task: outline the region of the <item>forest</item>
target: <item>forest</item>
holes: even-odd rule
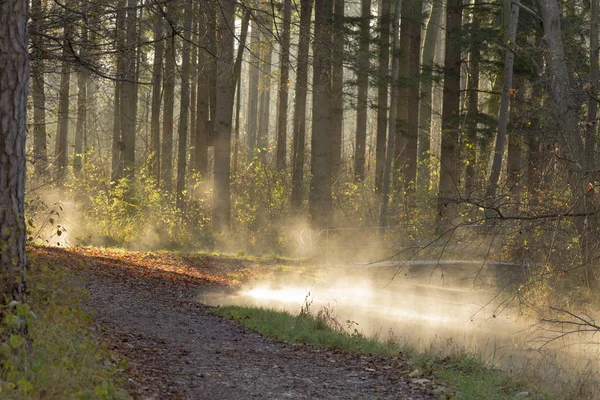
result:
[[[567,337],[598,352],[596,312],[600,299],[600,219],[598,129],[600,93],[600,0],[0,0],[0,314],[7,326],[0,325],[0,388],[27,397],[39,389],[30,378],[17,379],[19,351],[32,352],[28,293],[59,305],[61,296],[45,296],[47,278],[60,287],[48,266],[59,264],[108,289],[90,289],[92,309],[115,322],[122,317],[95,296],[120,296],[122,290],[100,264],[156,291],[166,282],[183,291],[180,280],[202,287],[201,304],[230,305],[225,288],[278,305],[298,290],[300,315],[351,338],[376,330],[351,304],[378,309],[409,308],[425,320],[430,309],[420,308],[423,295],[440,311],[461,316],[472,294],[480,307],[463,314],[466,321],[479,314],[494,319],[503,312],[522,318],[512,324],[532,331],[522,342],[550,347]],[[327,307],[309,312],[313,299],[299,288],[304,284],[337,300],[368,284],[368,295],[358,294],[334,316]],[[600,382],[600,367],[595,361],[584,385],[579,375],[556,398],[593,398]],[[120,398],[119,390],[102,380],[93,390],[97,398]],[[438,371],[408,366],[412,381],[434,379]],[[464,398],[446,383],[420,394]],[[162,391],[158,398],[198,398],[188,386],[179,396]],[[234,319],[251,319],[242,310],[226,308],[225,315]],[[513,394],[536,398],[536,390],[515,390]],[[199,318],[221,334],[214,321],[202,314]],[[136,395],[148,395],[146,384],[134,387]],[[372,301],[377,285],[386,293]],[[501,359],[487,363],[508,370]],[[454,297],[449,288],[464,291],[464,297]],[[116,335],[99,336],[113,344]],[[220,292],[217,302],[205,293]],[[494,398],[480,393],[467,398]],[[330,398],[348,398],[342,391]],[[279,292],[286,278],[287,293]]]

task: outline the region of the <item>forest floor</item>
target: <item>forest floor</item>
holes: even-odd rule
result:
[[[110,350],[126,359],[129,391],[135,399],[264,399],[306,398],[333,399],[434,399],[435,384],[427,379],[410,379],[410,367],[402,357],[369,356],[319,349],[308,346],[288,344],[267,338],[215,313],[213,308],[198,302],[199,295],[216,290],[234,290],[243,281],[264,268],[248,260],[207,255],[189,256],[170,253],[138,253],[87,248],[62,249],[45,248],[36,250],[36,257],[52,257],[81,274],[89,296],[89,303],[97,331]]]

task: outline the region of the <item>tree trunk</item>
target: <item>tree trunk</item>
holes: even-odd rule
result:
[[[273,47],[270,42],[270,32],[274,22],[272,16],[267,16],[263,24],[263,29],[261,33],[261,44],[263,49],[262,53],[261,71],[262,75],[260,85],[261,89],[260,96],[260,100],[258,110],[258,120],[257,143],[260,153],[260,159],[262,163],[267,163],[267,151],[269,139],[270,125],[271,84],[271,75]]]
[[[160,186],[167,191],[170,191],[172,186],[173,152],[174,111],[175,82],[176,64],[176,37],[172,26],[175,24],[174,3],[168,3],[166,13],[169,20],[167,24],[166,33],[165,60],[165,65],[163,79],[163,134],[161,146],[161,163],[160,167],[161,179]]]
[[[511,102],[509,118],[508,147],[507,154],[507,185],[512,195],[513,212],[517,212],[519,208],[522,183],[521,181],[522,165],[523,133],[521,127],[521,112],[524,108],[523,94],[525,83],[525,77],[521,74],[516,74],[513,80],[512,88],[514,92]]]
[[[258,115],[259,93],[258,87],[259,85],[259,64],[260,44],[260,36],[259,25],[257,21],[253,19],[251,26],[250,54],[249,69],[248,94],[247,128],[248,144],[248,159],[252,161],[257,144]]]
[[[331,112],[332,127],[331,138],[332,140],[330,165],[332,178],[336,179],[341,166],[342,146],[343,124],[343,72],[345,35],[344,30],[345,13],[344,6],[345,0],[333,0],[334,4],[333,19],[332,44],[332,70],[331,75],[332,83]]]
[[[114,95],[112,145],[111,150],[111,180],[114,182],[123,177],[122,164],[122,138],[121,134],[122,130],[122,110],[121,101],[123,84],[121,80],[123,78],[126,60],[125,49],[126,12],[127,0],[118,0],[117,5],[115,31],[116,53],[116,73],[117,79],[114,83]]]
[[[26,226],[24,217],[26,161],[25,147],[27,116],[27,104],[29,77],[29,55],[27,31],[27,2],[19,0],[8,0],[0,2],[0,122],[0,174],[2,178],[0,182],[0,316],[4,313],[6,304],[14,300],[22,303],[26,302],[26,287],[25,283],[26,263],[25,245],[26,241]]]
[[[238,159],[240,132],[241,97],[242,79],[242,65],[244,50],[246,46],[246,41],[251,13],[248,9],[243,17],[240,35],[238,39],[238,45],[237,54],[234,66],[234,77],[236,89],[235,110],[235,131],[233,157],[233,171],[232,178],[235,179],[238,167]]]
[[[197,109],[197,94],[198,72],[198,54],[199,50],[197,46],[193,45],[191,50],[190,81],[190,120],[189,137],[190,141],[189,146],[189,165],[190,171],[194,171],[196,164],[196,154],[195,149],[196,145],[197,117],[196,113]],[[200,2],[192,2],[192,14],[193,22],[191,36],[192,43],[196,44],[199,42],[197,33],[199,30],[200,19],[199,14]]]
[[[479,116],[479,94],[481,51],[481,40],[475,36],[481,27],[481,22],[482,18],[480,9],[482,0],[475,0],[473,7],[472,27],[471,42],[469,58],[469,71],[467,85],[467,113],[465,126],[466,134],[466,145],[464,150],[466,154],[465,183],[465,196],[470,197],[476,188],[477,172],[477,135]]]
[[[458,173],[458,156],[460,97],[461,45],[462,0],[448,0],[446,12],[446,33],[445,56],[442,115],[442,129],[441,162],[439,181],[438,215],[442,223],[451,221],[456,215],[456,201],[460,194],[460,186]]]
[[[152,88],[151,123],[151,158],[150,162],[152,174],[156,180],[157,184],[160,180],[160,161],[161,157],[160,136],[160,117],[162,93],[162,74],[164,53],[163,24],[162,20],[157,18],[154,27],[154,56],[152,76],[153,83]]]
[[[78,88],[77,105],[77,114],[74,147],[73,169],[75,173],[80,173],[83,165],[84,150],[83,147],[83,140],[86,134],[87,124],[87,74],[84,70],[80,69],[77,73]]]
[[[371,0],[362,0],[359,40],[358,59],[357,72],[356,70],[358,91],[357,96],[357,106],[355,152],[354,161],[354,176],[356,181],[361,182],[365,179],[365,160],[368,111],[368,94],[369,80],[370,58],[369,50],[370,34],[371,10]],[[385,90],[387,97],[387,84]]]
[[[213,231],[218,232],[228,231],[230,224],[230,174],[232,118],[235,92],[234,59],[234,26],[235,0],[222,0],[220,4],[220,13],[218,17],[217,30],[220,39],[217,56],[217,80],[215,126],[216,137],[215,144],[214,179],[212,221]]]
[[[297,70],[295,88],[295,96],[293,124],[292,163],[292,184],[291,205],[294,210],[298,210],[301,206],[303,198],[303,177],[305,158],[306,107],[308,75],[308,61],[310,37],[310,26],[312,10],[312,0],[300,0],[301,7],[299,40]]]
[[[518,22],[519,11],[519,7],[513,4],[511,0],[505,0],[505,5],[506,15],[508,19],[506,26],[508,48],[505,55],[503,84],[500,110],[498,118],[498,129],[494,151],[490,176],[485,194],[485,198],[490,200],[492,205],[495,201],[497,187],[502,167],[502,160],[506,145],[507,131],[510,100],[513,83],[513,76],[514,54],[513,49],[515,45]]]
[[[34,153],[35,173],[39,176],[47,173],[47,139],[45,109],[45,88],[44,65],[44,41],[41,30],[42,30],[41,22],[44,17],[44,13],[41,0],[32,0],[31,7],[31,29],[33,33],[31,39],[32,51],[31,70],[32,84],[31,88],[32,92],[33,108],[33,122],[34,144],[33,149]]]
[[[135,144],[137,112],[137,60],[138,56],[137,49],[137,0],[128,0],[126,20],[125,45],[126,54],[124,58],[125,64],[123,72],[124,72],[121,93],[121,135],[123,156],[122,157],[123,166],[122,169],[124,176],[132,179],[134,174],[135,154]]]
[[[421,0],[411,0],[410,19],[409,74],[410,79],[409,84],[408,95],[410,100],[408,104],[407,136],[405,152],[406,156],[404,174],[403,178],[407,194],[410,196],[414,193],[417,176],[418,143],[419,129],[419,98],[420,92],[419,88],[420,76],[421,36],[421,18],[423,9]]]
[[[56,151],[55,153],[57,168],[56,182],[60,185],[62,184],[66,175],[68,162],[68,136],[69,114],[70,80],[69,48],[71,39],[71,35],[70,28],[65,27],[62,53],[63,59],[61,70],[61,76],[59,93],[58,116],[56,139]]]
[[[279,92],[277,116],[277,138],[276,165],[277,169],[282,170],[286,169],[287,139],[287,127],[289,74],[290,27],[291,23],[291,9],[292,7],[291,0],[284,0],[283,5],[283,16],[280,58],[280,71]]]
[[[399,63],[398,100],[396,115],[396,130],[394,150],[394,160],[392,172],[394,178],[400,172],[404,172],[407,166],[406,162],[408,161],[407,154],[408,129],[409,103],[410,45],[411,17],[412,0],[404,0],[401,4],[401,18],[399,47],[400,57]],[[399,179],[393,178],[394,183],[399,183]],[[405,186],[409,182],[403,182]]]
[[[397,81],[399,76],[399,47],[400,47],[398,35],[400,22],[400,11],[401,9],[400,0],[393,0],[394,16],[392,22],[393,51],[392,66],[392,86],[390,110],[389,123],[387,152],[386,161],[381,191],[381,196],[379,218],[379,226],[384,228],[387,224],[387,217],[389,200],[390,184],[393,163],[395,140],[395,136],[397,131],[396,126],[396,115],[399,91],[399,86]]]
[[[332,118],[331,101],[332,95],[331,74],[332,58],[331,54],[333,21],[332,14],[332,0],[315,0],[315,26],[313,50],[313,106],[311,152],[311,178],[309,198],[309,215],[314,229],[326,229],[330,223],[331,211],[331,174]]]
[[[186,169],[187,165],[188,130],[189,118],[190,96],[190,43],[192,23],[192,5],[191,0],[186,0],[183,5],[184,20],[183,21],[183,40],[182,55],[180,105],[180,111],[178,129],[178,154],[177,171],[176,194],[176,203],[177,207],[180,211],[184,210],[185,203],[184,198]]]
[[[214,56],[203,49],[208,48],[211,39],[209,36],[211,32],[207,27],[210,16],[209,10],[201,9],[201,20],[199,25],[200,29],[199,36],[200,48],[198,64],[199,73],[198,80],[196,117],[197,121],[195,145],[195,159],[196,163],[193,167],[195,171],[199,173],[202,178],[206,178],[208,174],[208,138],[211,133],[210,114],[210,74],[212,71],[211,66],[214,62],[212,58]]]
[[[432,107],[433,95],[433,81],[434,77],[433,72],[435,49],[440,36],[441,27],[443,16],[443,0],[433,0],[432,7],[429,20],[427,25],[422,54],[422,67],[421,94],[419,116],[418,163],[419,167],[417,185],[424,189],[428,189],[430,185],[431,173],[430,175],[431,135]]]
[[[377,116],[376,156],[375,177],[375,189],[379,191],[383,181],[384,170],[386,159],[386,134],[388,127],[388,96],[389,54],[390,32],[390,14],[391,0],[381,0],[381,11],[379,31],[380,31],[379,43],[378,68],[378,93]]]

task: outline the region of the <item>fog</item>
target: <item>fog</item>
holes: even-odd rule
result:
[[[561,333],[557,331],[551,332],[534,318],[525,316],[519,310],[517,297],[502,293],[499,286],[491,284],[493,276],[503,276],[502,271],[515,266],[507,262],[487,265],[481,261],[463,262],[447,260],[443,262],[413,260],[412,263],[401,262],[397,263],[389,262],[329,266],[312,279],[305,279],[293,274],[283,274],[268,281],[254,282],[243,287],[235,294],[212,293],[201,297],[200,301],[213,305],[236,305],[259,306],[289,311],[297,314],[308,301],[315,312],[324,306],[333,311],[338,322],[369,336],[375,335],[381,340],[393,339],[424,351],[432,351],[442,355],[463,350],[473,353],[485,363],[501,368],[513,375],[531,378],[542,382],[544,388],[589,398],[599,391],[600,356],[598,338],[591,335],[571,335],[555,340]],[[475,284],[474,275],[486,285]]]

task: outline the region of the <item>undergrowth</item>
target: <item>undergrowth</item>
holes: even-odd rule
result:
[[[72,271],[55,264],[45,264],[30,256],[29,287],[31,292],[29,305],[17,307],[17,311],[0,323],[0,332],[9,332],[15,323],[15,317],[28,320],[31,339],[31,349],[28,353],[24,350],[26,343],[18,339],[19,335],[3,335],[12,339],[0,344],[0,398],[8,400],[45,399],[131,399],[125,390],[124,365],[115,359],[100,345],[90,328],[90,316],[85,309],[86,294],[73,276]]]
[[[552,398],[547,395],[535,394],[504,372],[486,365],[477,356],[462,349],[453,349],[449,355],[442,356],[432,352],[419,352],[412,348],[393,339],[382,341],[377,337],[368,337],[359,332],[352,321],[340,322],[329,308],[325,307],[315,313],[311,308],[311,303],[307,301],[297,316],[288,312],[258,307],[226,306],[218,307],[215,311],[226,317],[240,322],[245,327],[287,343],[303,344],[326,349],[362,354],[386,356],[400,356],[410,368],[412,377],[428,377],[450,388],[448,397],[442,394],[441,399],[495,399]]]

